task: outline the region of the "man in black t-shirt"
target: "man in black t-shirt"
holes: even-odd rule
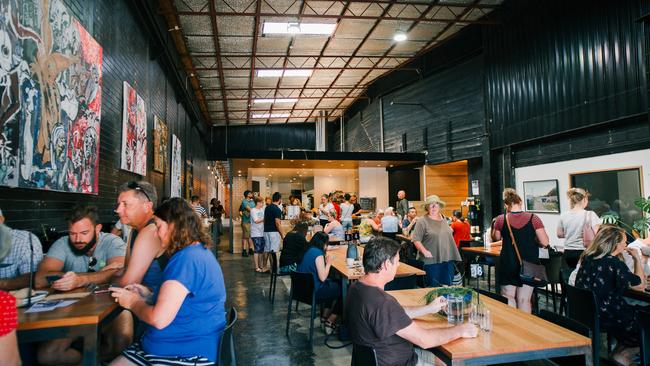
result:
[[[449,328],[425,329],[414,323],[412,319],[426,314],[438,313],[447,301],[440,296],[428,305],[413,307],[402,307],[396,299],[383,290],[385,284],[393,280],[399,264],[399,244],[392,239],[377,237],[369,242],[364,250],[363,263],[366,275],[349,287],[346,309],[346,316],[352,341],[356,344],[374,348],[378,359],[378,365],[432,365],[436,362],[434,355],[426,349],[445,344],[459,338],[472,338],[477,336],[478,331],[475,325],[468,323]],[[420,347],[414,349],[414,344]]]
[[[265,254],[272,252],[277,253],[280,251],[280,245],[284,237],[281,227],[281,222],[282,212],[280,207],[281,203],[281,195],[279,192],[275,192],[272,197],[272,203],[265,208],[264,213],[264,238],[265,246],[264,248]],[[268,255],[267,256],[263,260],[266,265],[268,259]]]

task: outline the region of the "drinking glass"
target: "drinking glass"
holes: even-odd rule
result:
[[[480,329],[484,331],[489,332],[492,330],[492,323],[491,314],[490,310],[486,308],[484,311],[482,318],[481,317]]]
[[[448,299],[447,308],[447,317],[448,323],[456,325],[458,324],[462,324],[464,319],[464,300],[463,296],[450,295]]]

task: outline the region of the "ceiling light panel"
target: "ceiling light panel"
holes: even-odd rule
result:
[[[263,25],[263,34],[289,34],[312,35],[331,35],[336,27],[336,23],[304,23],[282,22],[265,22]]]
[[[256,71],[258,77],[309,77],[312,73],[312,69],[260,69]]]
[[[263,113],[253,113],[251,114],[251,118],[257,119],[262,118],[267,118],[265,119],[272,118],[286,118],[290,116],[290,113],[278,112],[270,113],[267,112]]]
[[[291,104],[295,103],[299,100],[295,98],[281,98],[271,99],[266,98],[262,99],[255,99],[252,101],[256,104]]]

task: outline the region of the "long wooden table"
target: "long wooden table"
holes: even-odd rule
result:
[[[36,342],[62,338],[83,337],[83,365],[99,365],[99,334],[101,327],[107,324],[119,314],[122,309],[118,304],[114,302],[109,293],[91,294],[66,307],[58,308],[51,311],[36,313],[25,313],[27,308],[18,309],[18,319],[17,336],[20,343]]]
[[[494,329],[490,332],[479,331],[478,338],[466,339],[459,339],[430,350],[447,365],[481,365],[505,363],[575,355],[584,355],[586,365],[592,365],[591,339],[583,336],[484,296],[480,300],[485,303],[490,310]],[[393,291],[388,292],[403,306],[411,306],[424,305],[424,296],[431,288]],[[446,318],[436,314],[429,314],[415,319],[416,323],[425,328],[439,328],[450,327]]]
[[[342,282],[342,304],[346,303],[347,290],[350,282],[351,281],[357,280],[363,276],[364,272],[362,267],[352,268],[348,268],[346,261],[347,249],[347,245],[341,245],[336,248],[327,251],[327,253],[335,256],[332,266],[341,278]],[[400,261],[396,273],[396,277],[404,277],[413,275],[424,276],[426,273],[422,270],[404,263]],[[359,257],[362,259],[364,248],[358,245]]]

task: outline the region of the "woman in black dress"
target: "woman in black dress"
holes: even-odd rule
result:
[[[501,286],[501,294],[508,299],[508,304],[528,313],[532,312],[532,301],[533,287],[522,284],[519,276],[520,270],[520,264],[513,245],[508,225],[509,223],[522,260],[534,263],[539,263],[539,247],[547,248],[549,244],[549,239],[540,218],[536,215],[522,210],[522,199],[513,188],[506,188],[503,193],[503,198],[506,210],[506,214],[497,217],[494,226],[494,239],[503,241],[499,264],[497,268],[499,281]]]
[[[630,288],[643,291],[646,287],[646,282],[641,255],[636,248],[626,248],[626,238],[625,231],[617,226],[609,225],[602,225],[590,246],[583,253],[580,260],[580,267],[577,273],[575,286],[591,290],[595,293],[598,302],[601,330],[613,334],[619,341],[619,345],[612,355],[613,359],[620,364],[628,365],[635,354],[639,352],[639,325],[634,314],[637,308],[624,301],[623,292]],[[620,256],[625,250],[634,258],[634,274],[630,271]]]

